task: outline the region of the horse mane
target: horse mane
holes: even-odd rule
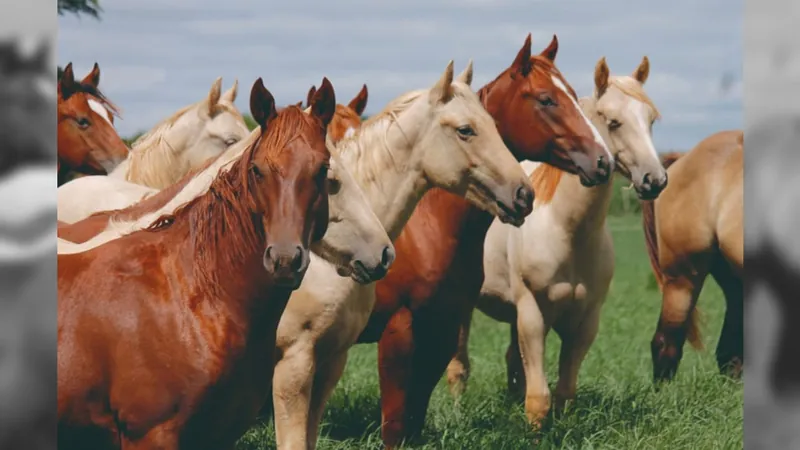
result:
[[[609,76],[609,84],[616,87],[625,94],[649,106],[654,111],[656,120],[662,117],[659,110],[653,101],[645,91],[642,84],[631,76]]]
[[[560,182],[564,173],[561,169],[546,163],[540,163],[531,174],[530,178],[535,194],[535,204],[540,205],[549,204],[554,197]]]
[[[114,115],[114,116],[121,117],[121,113],[119,107],[108,99],[97,87],[91,84],[79,82],[75,81],[75,85],[77,88],[76,92],[85,94],[92,97],[96,100]]]
[[[656,226],[655,204],[655,200],[641,200],[642,221],[646,247],[648,256],[652,271],[660,291],[663,292],[665,280],[665,275],[659,261],[659,250]],[[689,313],[687,338],[693,348],[700,350],[704,347],[702,342],[700,326],[701,312],[696,306]],[[676,151],[662,155],[662,163],[667,169],[684,154]]]
[[[306,140],[304,132],[311,127],[321,127],[320,122],[296,107],[288,107],[281,112],[265,133],[248,145],[241,156],[232,163],[230,170],[219,173],[210,185],[208,191],[190,200],[171,213],[163,214],[142,230],[136,231],[156,233],[171,229],[179,225],[187,227],[195,261],[195,273],[208,289],[213,290],[222,285],[220,281],[227,273],[223,268],[236,267],[253,249],[263,245],[264,234],[261,219],[253,212],[262,206],[257,203],[253,189],[256,182],[249,166],[256,152],[263,155],[269,172],[280,173],[277,157],[296,139]]]
[[[185,106],[157,124],[150,130],[135,140],[132,144],[128,159],[129,165],[124,180],[140,184],[162,186],[170,184],[169,171],[163,168],[173,168],[176,164],[176,156],[174,150],[165,137],[166,133],[174,127],[178,120],[188,112],[200,108],[204,108],[209,103],[207,98],[198,102]],[[244,121],[243,116],[234,105],[226,102],[218,102],[214,108],[213,115],[227,112]]]

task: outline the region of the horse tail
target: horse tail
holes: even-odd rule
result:
[[[642,201],[642,210],[643,226],[648,254],[652,270],[658,285],[659,290],[663,292],[664,274],[658,258],[658,243],[656,229],[656,221],[654,205],[654,201]],[[705,347],[702,342],[702,334],[701,330],[702,314],[701,310],[696,306],[689,311],[687,322],[687,339],[695,350],[701,350]],[[661,161],[666,170],[684,154],[680,152],[672,152],[662,155]]]

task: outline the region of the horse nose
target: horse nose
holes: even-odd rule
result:
[[[380,263],[382,269],[387,271],[395,259],[396,253],[393,246],[386,246],[383,251]]]
[[[644,174],[643,178],[642,183],[643,188],[653,195],[658,194],[664,190],[668,183],[668,177],[665,171],[663,177],[657,178],[648,172]]]
[[[519,213],[527,215],[533,208],[534,196],[534,192],[529,186],[525,185],[521,185],[516,189],[515,193],[514,202],[515,208]]]
[[[301,273],[307,268],[309,262],[306,256],[306,250],[299,246],[281,248],[280,246],[270,245],[266,249],[263,258],[264,266],[275,273],[284,272],[289,272],[294,274]]]

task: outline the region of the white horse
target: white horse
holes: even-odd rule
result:
[[[394,259],[394,249],[381,223],[375,215],[356,181],[336,155],[332,154],[328,173],[329,195],[329,223],[327,231],[320,243],[314,243],[311,249],[313,253],[338,267],[338,273],[342,276],[349,276],[361,284],[383,276]],[[153,199],[160,200],[151,207],[138,204],[119,212],[107,211],[106,228],[84,243],[76,244],[63,239],[58,239],[58,254],[80,253],[125,235],[145,228],[161,217],[170,214],[181,206],[208,191],[212,182],[220,172],[229,170],[234,161],[250,146],[254,144],[261,134],[261,128],[257,127],[243,140],[235,144],[194,176],[171,188],[155,194]],[[333,89],[328,82],[325,92],[321,87],[312,101],[320,101],[327,96],[333,96]],[[305,109],[306,114],[313,114],[312,107]]]
[[[99,211],[119,209],[124,208],[176,182],[191,170],[195,170],[210,158],[217,156],[250,134],[242,116],[234,104],[238,90],[238,80],[226,93],[221,93],[222,78],[218,78],[213,84],[207,97],[198,102],[183,108],[161,122],[134,142],[128,157],[107,176],[89,176],[76,179],[58,188],[58,221],[73,223]],[[98,106],[107,112],[103,105]]]
[[[343,164],[350,168],[392,240],[397,237],[424,193],[435,186],[463,196],[506,221],[519,225],[530,211],[532,196],[530,183],[499,135],[493,120],[469,85],[472,78],[472,64],[454,81],[452,60],[433,88],[406,93],[390,102],[382,112],[366,121],[354,135],[339,142],[336,150]],[[278,449],[314,449],[324,406],[345,367],[348,351],[366,325],[375,301],[375,284],[361,285],[337,276],[336,268],[313,255],[303,283],[291,296],[278,327],[277,346],[278,359],[273,380],[274,417]]]
[[[495,220],[489,229],[484,246],[484,264],[485,278],[478,304],[479,309],[491,317],[511,324],[511,341],[507,355],[509,390],[525,398],[525,411],[530,422],[537,427],[550,408],[550,391],[545,377],[544,356],[546,335],[552,327],[562,339],[559,363],[559,378],[555,393],[556,407],[561,409],[566,401],[575,397],[579,368],[597,334],[601,307],[605,300],[614,271],[614,256],[612,240],[606,225],[606,218],[613,191],[613,182],[587,189],[581,185],[578,178],[546,164],[523,162],[523,166],[530,175],[537,195],[537,207],[521,228],[512,228]],[[581,107],[601,134],[617,162],[617,171],[630,180],[641,198],[653,199],[665,188],[668,179],[652,142],[652,125],[659,116],[658,110],[642,88],[649,75],[649,60],[645,57],[632,76],[611,76],[604,57],[596,64],[594,96],[580,99]],[[461,372],[468,366],[467,341],[469,326],[467,322],[462,326],[458,352],[448,367],[448,372]],[[448,376],[452,383],[457,383],[458,377]],[[455,393],[464,387],[450,386]]]

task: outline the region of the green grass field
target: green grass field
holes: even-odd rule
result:
[[[470,342],[472,373],[467,391],[456,408],[443,377],[433,396],[421,442],[407,448],[426,449],[508,450],[537,448],[626,449],[734,449],[743,447],[743,384],[718,376],[713,352],[722,323],[724,301],[717,285],[709,279],[699,303],[705,313],[703,331],[707,350],[700,354],[687,346],[677,379],[658,393],[652,388],[649,344],[660,309],[660,295],[651,276],[638,215],[610,217],[616,252],[616,273],[604,310],[599,334],[581,368],[577,400],[562,417],[550,419],[542,432],[535,433],[527,427],[522,406],[506,399],[504,354],[509,338],[509,329],[476,311]],[[328,405],[318,447],[322,450],[381,449],[379,395],[375,345],[358,345],[350,351],[347,369]],[[240,441],[237,450],[275,449],[272,422],[255,426]],[[547,347],[547,373],[552,390],[556,379],[559,338],[551,332]]]

